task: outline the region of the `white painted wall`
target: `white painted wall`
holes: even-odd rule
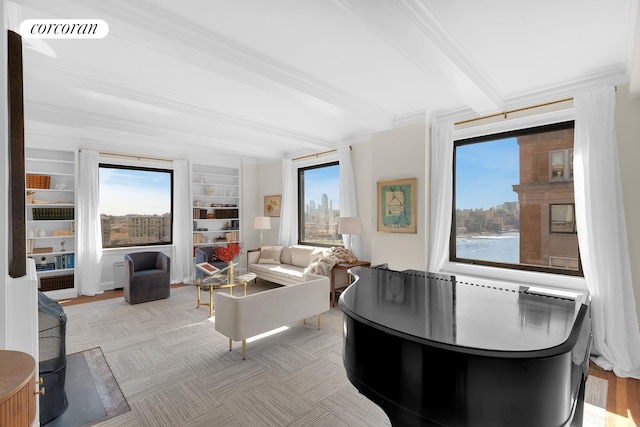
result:
[[[271,195],[282,195],[282,160],[264,164],[258,166],[257,175],[257,191],[256,195],[257,199],[257,216],[264,216],[264,196]],[[279,237],[280,217],[271,217],[271,230],[264,230],[264,244],[274,245],[279,243]],[[259,231],[254,231],[257,238],[256,242],[259,242]],[[253,220],[252,218],[250,225],[252,230]]]
[[[629,253],[631,264],[633,286],[637,315],[640,320],[640,220],[640,197],[638,191],[638,183],[640,183],[640,97],[629,98],[629,85],[619,86],[616,96],[616,132],[620,170]]]
[[[371,228],[371,264],[388,263],[390,268],[397,270],[414,269],[427,271],[427,239],[428,233],[426,209],[426,198],[428,187],[428,167],[426,162],[428,149],[428,127],[424,124],[418,124],[375,134],[372,139],[371,156],[371,177],[369,189],[373,194],[369,202],[368,209],[372,214],[369,224]],[[416,234],[394,233],[377,232],[377,182],[381,180],[401,179],[417,177],[417,202],[418,218]]]

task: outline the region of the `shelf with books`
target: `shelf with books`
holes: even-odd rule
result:
[[[75,282],[73,278],[75,267],[75,249],[76,245],[75,232],[76,206],[76,163],[77,153],[73,151],[38,149],[27,147],[25,151],[26,191],[26,221],[27,233],[26,256],[34,259],[38,276],[54,279],[54,275],[62,275],[60,280],[64,281],[65,294],[52,294],[51,297],[59,297],[75,296]],[[41,280],[39,288],[43,289]],[[47,285],[45,290],[51,290]]]
[[[240,167],[193,164],[192,169],[192,195],[193,247],[199,247],[214,246],[240,242],[241,194]]]

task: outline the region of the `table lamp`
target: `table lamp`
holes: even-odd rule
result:
[[[261,231],[260,238],[260,246],[264,245],[263,244],[263,233],[265,229],[271,229],[271,224],[270,217],[255,217],[254,222],[253,228]]]
[[[347,233],[349,241],[348,250],[349,256],[348,263],[355,263],[358,259],[353,255],[352,248],[352,234],[362,234],[362,226],[361,221],[359,217],[340,217],[338,224],[338,233],[343,235]]]

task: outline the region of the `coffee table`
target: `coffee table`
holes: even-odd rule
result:
[[[209,318],[213,316],[215,310],[214,303],[214,291],[221,289],[229,289],[229,294],[233,296],[233,288],[242,285],[244,289],[243,295],[247,296],[247,283],[248,283],[256,279],[256,274],[248,272],[240,272],[236,271],[230,282],[228,274],[213,275],[203,278],[196,278],[187,280],[183,283],[197,287],[197,309],[201,306],[209,306],[210,310]],[[201,290],[209,290],[209,302],[207,303],[201,301]]]

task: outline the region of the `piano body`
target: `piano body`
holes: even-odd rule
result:
[[[339,305],[344,314],[344,338],[343,359],[348,378],[359,391],[382,408],[389,417],[393,426],[433,426],[524,427],[581,426],[589,356],[592,339],[588,292],[513,284],[467,277],[442,275],[410,270],[401,272],[393,271],[384,265],[370,268],[355,267],[350,270],[357,280],[340,295]]]

